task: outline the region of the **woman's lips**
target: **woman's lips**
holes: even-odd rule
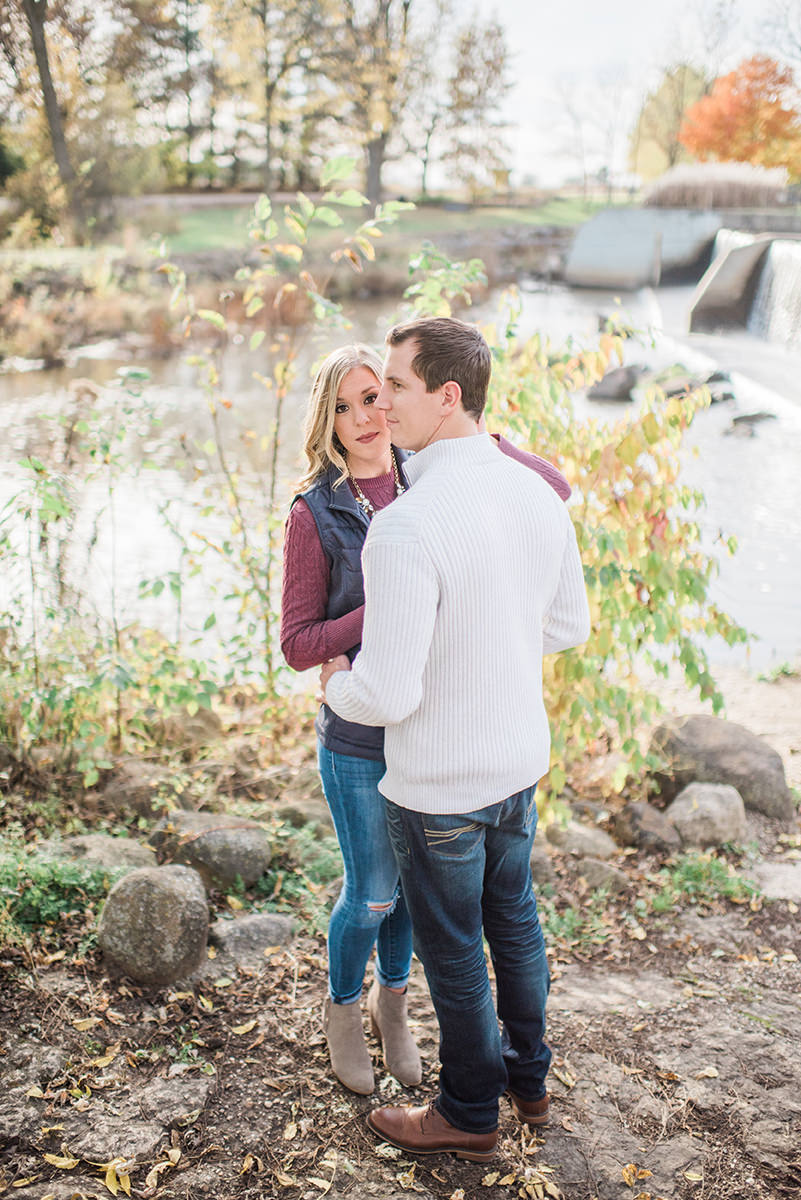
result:
[[[373,433],[362,435],[356,440],[363,444],[367,444],[371,442],[379,435],[377,431]]]

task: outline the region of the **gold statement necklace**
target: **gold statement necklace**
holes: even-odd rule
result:
[[[369,521],[375,515],[376,508],[362,490],[354,476],[349,472],[350,479],[356,492],[356,498],[357,502],[363,510]],[[398,465],[393,450],[391,450],[391,458],[395,489],[395,496],[396,498],[404,493],[406,489],[401,481]]]

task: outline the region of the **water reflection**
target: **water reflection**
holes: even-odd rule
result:
[[[657,368],[679,361],[690,371],[730,370],[740,411],[769,410],[777,418],[759,426],[753,438],[730,434],[732,405],[719,405],[697,416],[684,458],[683,481],[704,490],[708,503],[699,520],[705,548],[720,557],[721,571],[713,590],[716,601],[761,638],[749,657],[760,669],[801,656],[801,557],[797,549],[801,527],[801,407],[798,388],[801,357],[743,334],[706,335],[686,333],[691,288],[643,289],[620,300],[612,294],[535,285],[521,291],[520,333],[542,332],[559,345],[570,338],[585,346],[597,339],[598,313],[622,310],[631,324],[654,334],[628,349],[628,360]],[[110,571],[113,562],[121,623],[135,619],[176,636],[174,607],[167,592],[142,602],[138,583],[181,566],[181,545],[226,537],[227,518],[202,511],[208,492],[223,487],[217,468],[204,447],[214,433],[206,397],[198,386],[196,369],[180,358],[146,362],[151,374],[127,448],[135,467],[116,476],[113,504],[115,530],[112,538],[107,481],[99,477],[83,489],[69,567],[72,581],[85,587],[99,613],[109,613]],[[55,372],[0,376],[0,395],[5,429],[0,504],[18,492],[24,474],[16,461],[31,453],[50,460],[63,451],[63,428],[56,432],[53,421],[71,421],[82,407],[99,412],[101,423],[119,420],[124,394],[115,382],[121,362],[110,359],[81,359]],[[264,478],[275,407],[274,395],[253,378],[264,366],[264,357],[243,345],[227,351],[219,361],[224,395],[232,407],[217,410],[225,446],[235,449],[254,490]],[[369,304],[357,313],[352,332],[309,336],[299,351],[298,383],[286,401],[278,465],[280,497],[287,504],[300,469],[301,427],[309,371],[315,360],[350,336],[380,345],[394,315],[391,308]],[[197,636],[212,602],[205,581],[186,579],[184,640]],[[577,396],[577,413],[618,418],[621,407],[593,402]],[[741,549],[733,561],[721,553],[720,532],[738,537]],[[712,645],[712,658],[742,661],[746,651]],[[472,314],[479,319],[495,319],[500,301],[496,295]],[[97,397],[81,389],[81,377],[100,385]],[[223,572],[218,583],[223,594],[230,583]],[[171,530],[159,510],[168,511]]]

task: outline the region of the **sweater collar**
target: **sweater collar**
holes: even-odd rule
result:
[[[445,438],[426,447],[409,457],[404,465],[405,472],[410,484],[413,484],[428,471],[452,467],[466,468],[497,460],[498,450],[496,444],[486,432],[459,438]]]

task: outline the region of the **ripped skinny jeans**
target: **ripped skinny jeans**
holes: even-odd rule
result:
[[[335,1003],[346,1004],[359,1000],[368,961],[375,944],[377,950],[375,973],[381,985],[402,989],[409,978],[412,950],[411,923],[400,887],[398,869],[387,831],[385,800],[376,787],[386,771],[384,762],[332,752],[318,743],[318,762],[324,793],[332,816],[344,864],[343,887],[333,909],[328,928],[329,995]]]

